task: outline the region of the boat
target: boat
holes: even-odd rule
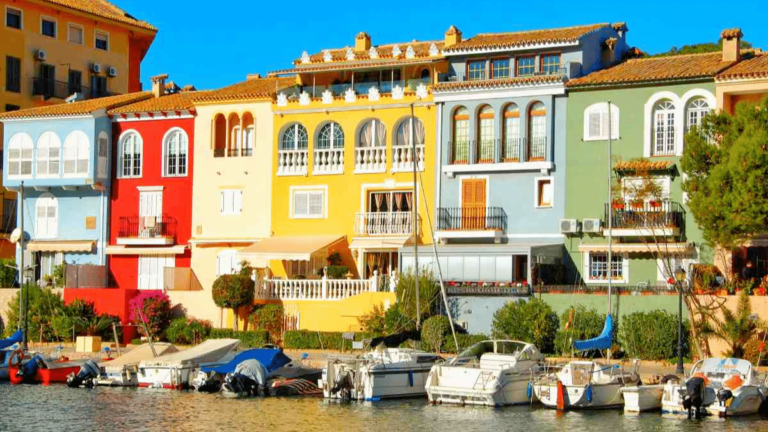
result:
[[[67,358],[63,357],[57,360],[46,360],[42,355],[38,354],[33,355],[28,361],[19,366],[18,359],[23,358],[21,351],[16,351],[20,355],[14,356],[14,360],[10,366],[9,371],[10,375],[9,379],[12,384],[16,385],[24,383],[29,384],[42,384],[47,386],[53,383],[66,383],[69,375],[73,373],[78,373],[81,367],[85,364],[88,359],[83,359],[71,361]]]
[[[139,361],[138,369],[138,386],[171,389],[181,389],[188,388],[192,380],[202,364],[218,361],[237,347],[240,342],[238,339],[209,339],[198,345],[186,350],[168,354],[156,358]]]
[[[425,387],[431,403],[470,405],[501,406],[529,403],[531,399],[529,387],[534,379],[544,371],[545,365],[543,356],[535,346],[529,343],[507,340],[487,340],[474,345],[463,352],[446,364],[434,364],[428,376]]]
[[[641,385],[629,386],[621,388],[621,392],[624,400],[624,413],[638,413],[652,411],[656,411],[661,409],[661,401],[665,384],[651,384],[649,385]]]
[[[264,368],[263,379],[260,383],[262,386],[266,386],[266,378],[268,374],[288,364],[291,360],[280,349],[257,348],[240,352],[231,358],[228,358],[224,361],[202,365],[197,375],[193,380],[192,386],[199,391],[212,393],[220,390],[224,381],[224,377],[228,374],[236,373],[238,366],[246,361],[251,360],[257,362],[260,366]]]
[[[17,355],[17,345],[23,341],[23,330],[17,330],[11,337],[0,340],[0,381],[8,381],[10,376],[9,370],[12,358]]]
[[[550,408],[555,408],[561,411],[573,409],[606,409],[621,408],[623,404],[621,389],[629,384],[636,384],[639,380],[637,373],[639,363],[635,362],[635,369],[628,374],[620,364],[605,364],[594,361],[571,361],[561,367],[559,371],[546,374],[534,383],[533,388],[535,395],[544,406]]]
[[[149,344],[143,344],[133,349],[109,362],[100,365],[100,373],[94,383],[99,386],[138,386],[138,366],[141,361],[177,352],[179,351],[175,346],[169,343],[153,343],[151,347]]]
[[[384,399],[426,396],[425,383],[432,367],[441,357],[431,353],[405,348],[386,348],[383,344],[364,355],[353,357],[330,357],[318,383],[318,387],[322,388],[324,397],[334,399],[349,399],[369,401],[378,401]]]
[[[668,382],[664,388],[662,402],[662,412],[666,414],[686,414],[690,419],[694,414],[698,418],[704,415],[714,415],[722,417],[756,414],[765,400],[768,389],[763,381],[759,380],[752,364],[748,360],[733,358],[709,358],[698,362],[692,368],[687,378]]]

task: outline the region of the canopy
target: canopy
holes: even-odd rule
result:
[[[582,341],[574,341],[574,347],[578,350],[583,351],[601,349],[610,349],[612,345],[612,334],[613,328],[612,319],[612,315],[608,314],[606,318],[605,324],[601,334],[595,338]]]
[[[113,246],[108,246],[106,249],[106,255],[140,255],[144,256],[149,255],[175,255],[184,254],[187,246],[181,245],[180,246],[160,247],[135,247]]]
[[[310,261],[313,255],[324,251],[330,246],[343,240],[345,236],[310,236],[300,237],[284,236],[282,237],[272,237],[266,238],[240,251],[238,255],[245,259],[280,260]]]
[[[155,358],[150,345],[147,343],[132,349],[126,353],[110,361],[105,362],[101,364],[105,369],[107,371],[122,371],[124,367],[129,366],[136,365],[144,360],[149,360]],[[157,342],[152,344],[158,357],[167,354],[173,353],[178,351],[176,347],[169,343],[161,343]]]
[[[383,249],[391,250],[400,248],[404,246],[408,240],[408,238],[394,239],[380,239],[375,237],[373,238],[356,238],[350,243],[349,248],[352,249],[364,249],[368,250]]]
[[[91,252],[95,243],[94,240],[44,241],[35,240],[27,243],[25,247],[27,251],[34,252]]]
[[[247,360],[255,360],[265,367],[268,372],[272,372],[287,364],[291,361],[283,352],[278,349],[251,349],[240,353],[228,363],[214,366],[203,366],[202,369],[205,372],[214,372],[220,374],[233,373],[238,365]]]
[[[0,340],[0,349],[4,349],[18,343],[22,342],[23,338],[23,330],[18,330],[9,338]]]

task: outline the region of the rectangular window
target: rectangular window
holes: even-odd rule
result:
[[[251,126],[245,129],[243,145],[241,156],[253,156],[253,149],[254,137],[255,127]]]
[[[6,84],[5,89],[6,91],[20,93],[21,89],[21,61],[19,58],[8,56],[6,56]]]
[[[558,74],[560,70],[560,53],[554,54],[541,54],[541,73],[547,75]]]
[[[138,289],[143,290],[161,290],[165,289],[164,279],[164,274],[165,268],[171,268],[175,267],[175,257],[172,255],[162,255],[158,256],[139,256],[138,265]]]
[[[41,34],[49,37],[56,38],[57,34],[57,22],[49,18],[43,17],[41,19]]]
[[[238,214],[242,213],[242,203],[243,191],[240,189],[225,189],[221,191],[221,214]]]
[[[82,72],[75,70],[70,70],[68,74],[68,95],[71,95],[75,93],[82,93]]]
[[[530,56],[526,57],[517,57],[517,71],[516,76],[520,77],[531,76],[535,74],[535,56]]]
[[[97,76],[92,74],[91,79],[91,84],[92,88],[91,90],[93,98],[97,98],[107,96],[107,81],[106,77]]]
[[[469,61],[467,64],[467,73],[469,81],[478,80],[482,80],[486,79],[485,68],[486,60],[479,60],[475,61]]]
[[[95,48],[98,49],[108,51],[109,49],[109,34],[105,32],[96,30],[95,35]]]
[[[510,59],[496,59],[492,61],[492,79],[505,79],[510,77]]]
[[[293,192],[292,201],[292,212],[291,217],[295,218],[320,219],[325,217],[325,192],[322,190],[298,190]]]
[[[547,208],[552,207],[553,203],[553,185],[552,178],[537,178],[536,181],[536,191],[535,189],[536,200],[535,207],[540,208]]]
[[[68,26],[68,41],[73,44],[84,45],[84,31],[83,27],[77,24],[69,23]]]
[[[22,11],[18,9],[7,7],[6,10],[6,26],[12,28],[18,29],[22,29]]]
[[[608,119],[608,104],[600,104],[600,106],[588,108],[585,112],[584,141],[607,140],[610,131],[612,139],[618,139],[619,135],[618,125],[619,113],[618,107],[612,105],[610,110],[611,112],[611,121],[609,126]]]
[[[608,257],[606,252],[592,252],[588,254],[587,271],[587,282],[607,282],[608,278]],[[618,254],[614,253],[611,257],[611,268],[610,270],[612,281],[619,282],[626,282],[626,277],[625,271],[626,257],[622,254]]]
[[[5,106],[5,112],[17,111],[20,110],[20,106],[17,105],[7,104]],[[0,153],[1,155],[1,151]]]

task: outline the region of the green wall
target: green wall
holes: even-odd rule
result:
[[[655,310],[661,310],[676,314],[678,310],[678,297],[674,295],[623,295],[619,296],[613,295],[612,300],[612,310],[617,317],[637,312],[647,312]],[[582,305],[589,309],[594,309],[601,313],[605,313],[607,308],[607,295],[601,294],[542,294],[541,298],[560,316],[563,312],[574,306]],[[684,304],[683,315],[687,319],[688,313]]]

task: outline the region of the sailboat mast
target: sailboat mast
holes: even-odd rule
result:
[[[21,234],[19,239],[20,251],[20,257],[18,270],[19,274],[20,291],[19,296],[19,320],[18,327],[23,330],[22,348],[25,352],[28,348],[27,319],[27,302],[25,301],[28,294],[25,289],[24,268],[25,247],[24,222],[24,182],[21,181],[20,186],[18,215],[20,215],[20,230]]]
[[[417,148],[414,136],[414,105],[412,102],[410,106],[411,111],[410,126],[410,139],[412,146],[412,155],[411,162],[413,166],[413,218],[412,222],[413,232],[414,260],[414,278],[416,301],[416,329],[420,330],[421,315],[420,310],[420,287],[418,263],[418,204],[417,181]]]
[[[608,237],[607,260],[608,292],[608,308],[607,312],[610,316],[612,308],[612,286],[613,272],[612,249],[612,221],[613,217],[612,194],[612,127],[611,102],[609,99],[608,104],[608,188]]]

